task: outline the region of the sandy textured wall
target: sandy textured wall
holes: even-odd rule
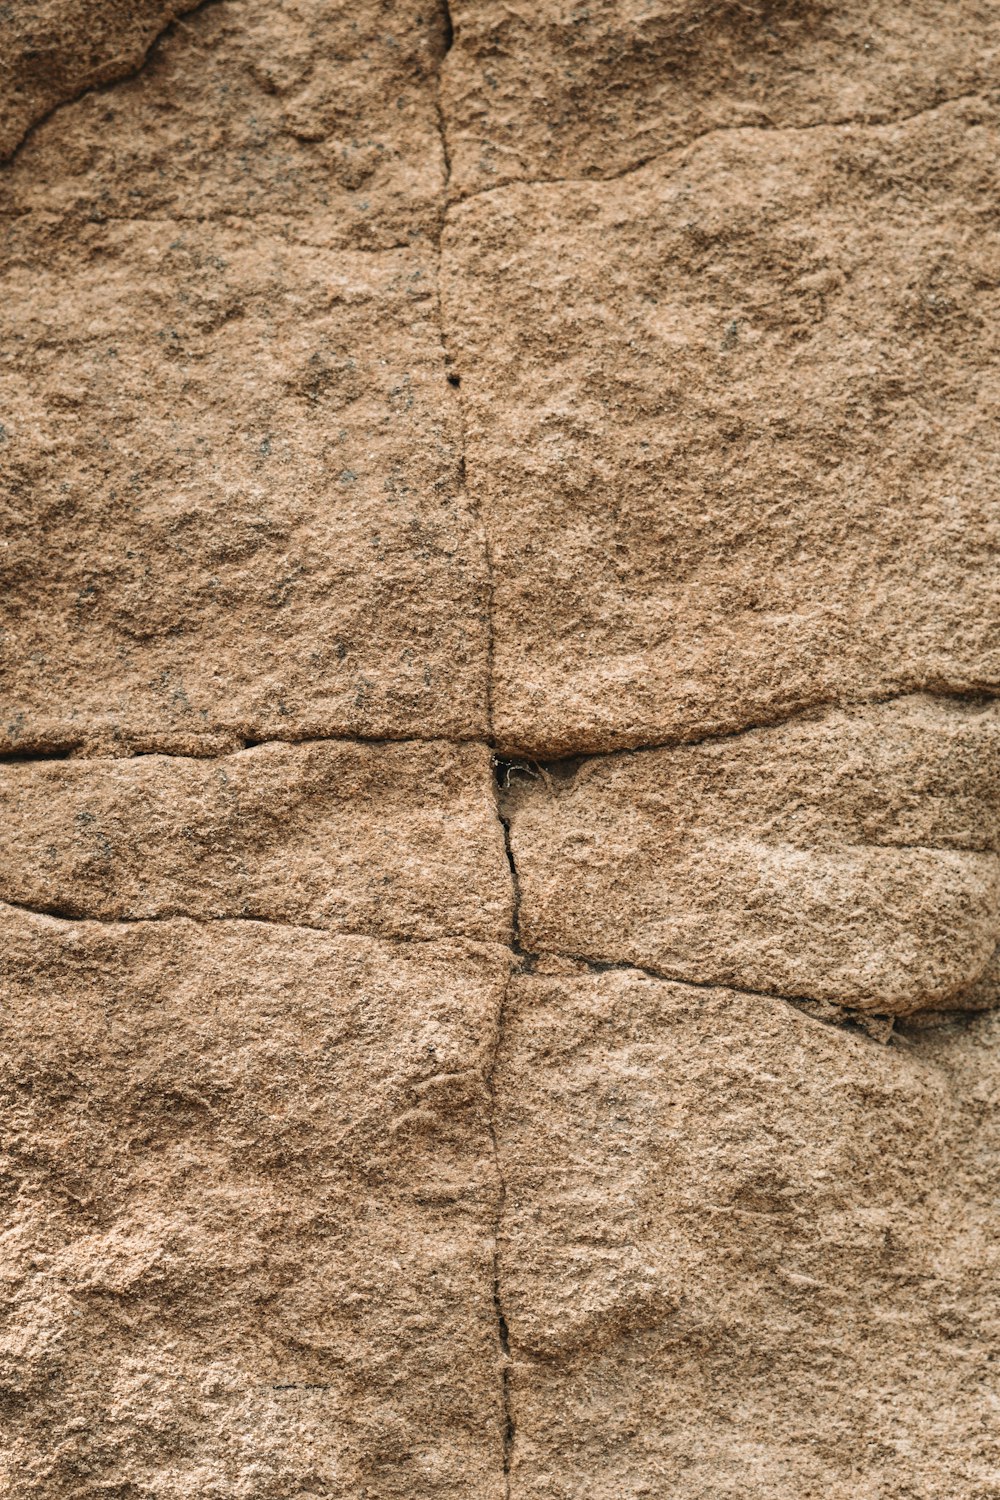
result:
[[[1000,375],[1000,6],[991,0],[452,0],[112,0],[29,0],[0,7],[0,1437],[3,1496],[28,1500],[985,1500],[1000,1496],[1000,701]]]

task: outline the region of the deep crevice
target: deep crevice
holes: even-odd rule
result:
[[[450,8],[449,0],[441,0],[441,5],[443,25],[444,56],[450,51],[454,44],[454,26]]]
[[[512,835],[510,818],[507,812],[506,799],[513,780],[518,776],[533,779],[537,776],[533,763],[493,754],[494,794],[498,821],[502,829],[505,855],[510,877],[512,892],[512,928],[510,946],[513,953],[519,959],[522,970],[530,970],[533,965],[535,956],[526,952],[521,943],[521,907],[522,897],[520,880],[512,845]]]
[[[15,750],[0,751],[0,765],[29,762],[66,760],[77,757],[77,753],[82,746],[83,741],[74,741],[54,747],[40,746]]]

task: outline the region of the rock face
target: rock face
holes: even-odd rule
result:
[[[501,1425],[490,1243],[498,1188],[490,1137],[488,1080],[509,961],[505,948],[456,943],[399,945],[235,922],[202,927],[188,920],[129,926],[63,923],[6,912],[3,970],[7,1337],[2,1374],[10,1493],[38,1497],[121,1488],[156,1496],[292,1494],[501,1495]]]
[[[993,995],[987,976],[1000,934],[1000,714],[997,709],[904,698],[891,704],[821,717],[696,745],[600,757],[507,778],[512,850],[521,879],[520,932],[527,949],[635,964],[678,978],[893,1013],[957,1007]]]
[[[919,688],[975,689],[997,681],[998,513],[992,491],[998,396],[995,338],[1000,237],[981,209],[1000,195],[995,110],[978,100],[951,103],[895,126],[719,131],[609,182],[530,183],[481,194],[453,210],[447,231],[446,302],[468,415],[468,474],[484,501],[494,562],[495,724],[500,744],[529,754],[560,755],[734,730],[814,704]]]
[[[71,917],[135,920],[179,916],[208,919],[233,918],[312,925],[349,933],[417,939],[459,936],[506,942],[511,922],[510,882],[487,747],[437,742],[381,745],[326,741],[296,746],[273,743],[212,759],[155,756],[0,765],[0,899]]]
[[[1000,599],[996,3],[673,0],[621,4],[280,0],[35,0],[0,12],[0,709],[0,1494],[15,1500],[812,1500],[989,1500],[1000,1492],[996,1203],[1000,1190]]]
[[[996,1108],[996,1016],[971,1032],[942,1028],[932,1044],[884,1049],[810,1020],[779,1001],[671,984],[626,972],[520,976],[511,988],[498,1081],[506,1195],[502,1244],[503,1284],[511,1334],[512,1494],[540,1497],[647,1495],[745,1497],[990,1494],[996,1475],[997,1431],[981,1402],[998,1331],[990,1284],[997,1271],[989,1195],[995,1191],[996,1120],[984,1125],[984,1106]]]

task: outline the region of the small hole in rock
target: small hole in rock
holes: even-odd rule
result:
[[[461,386],[461,379],[460,375],[453,373],[449,373],[447,376],[447,380],[450,385],[457,388]]]

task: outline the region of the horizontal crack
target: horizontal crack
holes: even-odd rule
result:
[[[731,729],[713,730],[705,733],[679,734],[655,741],[642,741],[606,750],[575,749],[556,755],[549,755],[513,745],[499,745],[490,747],[513,766],[519,763],[542,767],[566,765],[573,762],[615,758],[717,743],[787,726],[818,721],[835,712],[853,712],[911,698],[925,698],[956,702],[966,702],[987,707],[1000,700],[1000,685],[988,684],[969,689],[928,688],[911,687],[849,698],[823,698],[800,704],[786,713],[740,725]]]
[[[84,740],[61,741],[50,746],[37,743],[29,748],[0,751],[0,765],[65,760],[89,763],[125,762],[155,755],[170,759],[207,760],[220,759],[263,745],[306,746],[320,744],[367,745],[375,747],[401,745],[477,745],[489,751],[507,765],[559,766],[575,761],[606,759],[720,742],[758,732],[821,719],[827,713],[856,711],[906,699],[920,697],[988,706],[1000,700],[1000,685],[986,684],[975,688],[911,687],[847,699],[818,699],[771,718],[763,718],[731,729],[715,730],[701,734],[679,734],[654,741],[642,741],[610,749],[574,749],[555,756],[533,747],[476,735],[396,736],[336,735],[306,735],[299,738],[236,738],[228,748],[184,751],[153,747],[119,753],[94,754],[80,753]]]
[[[793,124],[754,123],[713,126],[673,145],[650,153],[617,173],[576,177],[528,178],[513,177],[496,184],[476,189],[450,201],[445,213],[480,197],[515,186],[541,186],[560,185],[583,186],[620,181],[638,173],[651,164],[674,155],[681,156],[706,139],[716,135],[737,134],[796,134],[825,129],[845,129],[859,126],[871,130],[893,128],[963,102],[987,102],[981,93],[965,93],[944,99],[907,114],[879,119],[863,116],[847,116],[839,119]]]
[[[445,933],[435,937],[412,937],[376,931],[364,931],[301,921],[295,922],[272,917],[230,915],[199,917],[179,912],[146,917],[121,916],[112,918],[95,916],[56,905],[28,903],[0,896],[0,918],[6,910],[65,923],[94,925],[107,928],[183,924],[206,927],[224,924],[272,927],[287,931],[317,933],[330,938],[362,939],[406,947],[431,947],[451,942],[483,945],[496,948],[505,948],[510,946],[497,939],[460,933]]]
[[[779,992],[754,990],[738,984],[719,981],[699,981],[650,966],[628,961],[605,961],[559,950],[539,950],[525,954],[533,972],[537,972],[537,965],[547,960],[560,959],[579,965],[587,972],[598,974],[613,972],[635,973],[660,983],[668,983],[699,990],[726,991],[755,998],[761,998],[786,1003],[808,1019],[841,1029],[858,1030],[869,1036],[876,1032],[880,1041],[891,1029],[896,1017],[875,1012],[861,1011],[806,995],[792,995]],[[828,1007],[831,1013],[813,1012],[806,1007]]]
[[[246,751],[270,745],[293,747],[305,747],[323,744],[380,748],[413,745],[478,746],[491,750],[489,742],[478,736],[425,736],[307,735],[300,738],[265,737],[261,739],[236,737],[226,748],[193,749],[182,751],[160,747],[134,749],[120,753],[89,754],[80,753],[85,741],[78,740],[31,748],[0,751],[0,765],[43,763],[53,761],[69,761],[92,764],[118,764],[152,757],[198,761],[224,759]]]

